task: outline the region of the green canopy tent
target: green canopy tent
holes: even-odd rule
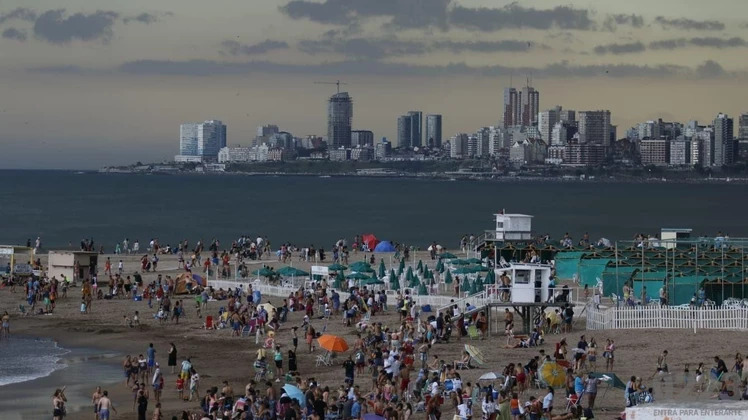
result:
[[[602,273],[611,261],[610,259],[584,259],[584,258],[579,261],[578,271],[579,275],[579,285],[582,286],[586,285],[590,287],[596,287],[598,279],[602,282]]]
[[[556,277],[561,281],[568,281],[573,279],[574,275],[578,273],[578,268],[580,260],[585,256],[586,252],[572,251],[561,251],[556,254],[554,259],[555,261],[555,265]]]
[[[642,289],[644,287],[646,287],[646,294],[649,300],[659,300],[659,291],[665,281],[655,279],[649,280],[637,280],[635,279],[633,284],[634,286],[634,299],[637,300],[641,299]]]
[[[466,260],[460,259],[453,259],[449,261],[449,264],[454,265],[468,265],[471,263]]]
[[[385,277],[386,273],[386,271],[385,264],[383,259],[380,259],[380,262],[378,270],[379,277],[381,278]]]
[[[451,284],[453,281],[453,279],[450,271],[448,270],[447,269],[444,281],[445,284]]]
[[[715,280],[717,278],[701,275],[699,276],[682,276],[672,278],[668,284],[669,304],[672,305],[679,305],[689,303],[694,293],[697,293],[702,284]]]
[[[466,261],[470,264],[480,264],[482,263],[481,259],[477,258],[470,258],[465,260]]]

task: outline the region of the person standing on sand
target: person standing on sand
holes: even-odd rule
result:
[[[98,404],[99,406],[99,401],[103,395],[102,392],[100,385],[99,387],[98,385],[95,391],[92,396],[92,401],[94,412],[94,420],[99,420],[99,414],[98,416],[99,409]]]
[[[98,406],[99,407],[98,414],[100,420],[110,420],[110,410],[114,411],[115,414],[117,411],[110,399],[108,397],[108,391],[104,390],[102,396],[99,401]]]
[[[147,374],[150,375],[152,374],[154,366],[155,366],[155,357],[156,351],[154,347],[153,343],[149,343],[149,347],[147,349]]]
[[[5,311],[2,317],[2,336],[5,336],[6,338],[10,336],[10,332],[9,321],[10,317],[9,312]]]
[[[170,368],[172,374],[174,374],[177,361],[177,351],[176,347],[174,343],[170,343],[170,348],[168,352],[168,363],[167,363]]]
[[[157,403],[159,403],[163,387],[164,381],[158,362],[155,365],[155,370],[152,379],[151,383],[154,390],[154,396]]]
[[[65,404],[67,400],[64,394],[64,387],[61,389],[57,389],[53,395],[52,404],[53,402],[53,420],[61,420],[66,415]]]
[[[137,410],[138,415],[137,420],[146,420],[147,410],[148,404],[148,400],[147,396],[143,393],[139,393],[136,398]]]

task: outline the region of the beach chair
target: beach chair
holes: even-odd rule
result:
[[[721,382],[724,375],[724,372],[717,376],[710,372],[709,377],[706,388],[706,392],[709,392],[711,390],[713,385],[715,391],[719,391],[719,390],[721,386]]]
[[[469,357],[466,362],[459,361],[461,362],[456,362],[455,368],[456,370],[460,370],[469,369],[470,367],[470,363],[472,359],[472,357]]]
[[[481,337],[479,332],[476,326],[474,325],[470,325],[472,326],[469,326],[467,331],[470,339],[480,339]]]
[[[322,355],[318,355],[316,358],[316,366],[318,367],[321,365],[327,366],[331,366],[332,364],[331,358],[330,354],[332,353],[328,352]]]
[[[566,398],[567,402],[566,409],[567,413],[571,408],[575,409],[578,409],[582,401],[582,397],[584,396],[584,392],[579,396],[575,395],[577,394],[572,394],[568,397]]]
[[[446,379],[443,385],[442,396],[442,397],[447,398],[449,398],[450,394],[454,391],[454,384],[452,380],[450,379]]]

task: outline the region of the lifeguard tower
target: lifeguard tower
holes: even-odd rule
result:
[[[507,214],[503,212],[495,214],[495,230],[486,230],[485,235],[486,241],[502,242],[521,241],[527,241],[532,240],[531,227],[533,216],[522,214]]]
[[[542,264],[512,264],[508,267],[495,268],[496,278],[500,278],[505,273],[511,280],[511,285],[510,302],[518,304],[529,303],[539,303],[548,302],[551,293],[549,289],[551,273],[551,266]]]

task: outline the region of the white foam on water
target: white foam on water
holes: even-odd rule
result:
[[[65,368],[67,364],[62,361],[62,357],[70,351],[59,347],[55,341],[45,339],[23,338],[12,337],[0,341],[0,386],[29,381],[51,375],[54,371]]]

